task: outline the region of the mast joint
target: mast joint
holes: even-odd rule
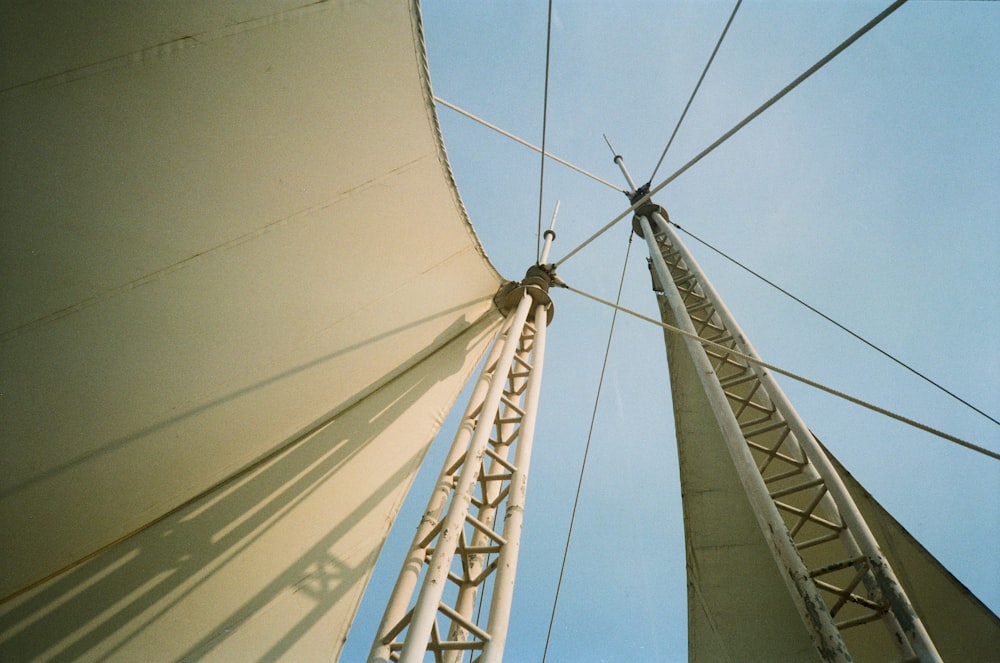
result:
[[[507,282],[501,286],[494,297],[494,303],[502,315],[507,316],[517,305],[523,295],[531,297],[535,306],[542,305],[546,306],[547,319],[546,324],[550,324],[554,316],[554,305],[548,293],[550,286],[565,287],[564,282],[555,274],[555,264],[542,265],[536,264],[528,268],[524,279],[519,282]],[[550,229],[545,232],[555,235]]]
[[[636,204],[640,200],[649,193],[651,184],[649,182],[639,187],[635,191],[625,192],[632,204]],[[616,159],[620,159],[622,157],[616,157]]]
[[[644,238],[644,234],[640,222],[640,217],[646,217],[655,235],[663,234],[664,230],[660,228],[660,223],[655,219],[654,214],[659,214],[665,222],[670,223],[669,216],[665,208],[656,204],[650,200],[636,208],[632,223],[632,229],[640,238]],[[639,200],[642,196],[638,196],[635,200]]]

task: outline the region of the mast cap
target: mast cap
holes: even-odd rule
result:
[[[633,217],[632,224],[633,231],[640,237],[644,238],[639,219],[643,215],[650,221],[650,225],[654,228],[654,234],[656,234],[655,226],[656,225],[652,215],[657,212],[669,223],[669,216],[666,210],[662,207],[651,202],[647,202],[636,209]]]

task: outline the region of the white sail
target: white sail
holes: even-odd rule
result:
[[[70,8],[24,2],[3,11],[0,82],[0,439],[0,660],[327,660],[337,658],[381,545],[431,439],[500,321],[491,300],[502,279],[487,260],[458,197],[438,131],[416,3],[193,3],[190,7],[74,2]],[[901,560],[903,581],[934,588],[912,590],[933,638],[960,658],[995,641],[936,625],[958,613],[973,628],[995,633],[997,621],[847,477],[881,541]],[[540,434],[524,544],[530,549],[538,522],[566,514],[536,507],[540,480],[568,495],[578,449],[569,434],[585,434],[587,409],[543,397],[541,418],[569,412],[580,424]],[[681,568],[682,561],[659,550],[605,558],[594,554],[590,576],[641,577],[646,595],[658,593],[661,574],[642,574],[642,564]],[[597,318],[588,302],[553,324],[551,375],[562,372],[584,383],[579,326],[559,330],[560,321]],[[691,656],[711,660],[726,647],[708,632],[727,621],[738,631],[745,620],[736,609],[707,624],[692,611]],[[661,503],[676,499],[647,455],[626,458],[650,474],[630,487]],[[777,621],[786,637],[756,643],[762,656],[806,652],[792,622]],[[551,564],[521,575],[521,592],[539,592],[547,611],[555,572]],[[622,601],[626,612],[658,627],[668,620],[638,600]],[[624,516],[624,549],[650,535],[637,516]],[[578,608],[614,602],[591,585],[577,592]],[[594,208],[559,238],[569,246],[603,210]],[[511,640],[518,641],[522,619],[538,628],[539,619],[516,605]],[[638,501],[603,488],[599,497],[615,510]],[[517,214],[497,218],[490,209],[486,230],[509,232]],[[600,268],[562,273],[575,284],[614,272]],[[939,591],[957,597],[939,620],[933,616]],[[677,659],[684,653],[658,651],[651,636],[642,657]],[[665,390],[644,389],[652,408],[665,408]],[[518,276],[531,256],[502,255]],[[663,449],[672,436],[660,429],[645,438]],[[522,196],[510,181],[482,185]],[[536,173],[534,158],[509,179]],[[736,505],[728,534],[742,535]],[[763,568],[758,590],[773,594]],[[699,592],[723,582],[704,576]],[[614,531],[602,521],[596,541]],[[684,481],[701,480],[693,463]],[[357,631],[366,651],[372,632]],[[991,526],[973,527],[990,542]],[[679,616],[684,601],[668,599]]]
[[[704,347],[725,396],[721,407],[709,396],[695,356],[701,350],[674,333],[665,333],[676,428],[684,517],[688,595],[688,630],[690,661],[762,660],[801,661],[831,660],[810,639],[809,620],[798,610],[792,588],[786,585],[785,566],[773,558],[771,540],[780,538],[772,529],[758,524],[758,505],[727,442],[726,417],[739,422],[739,446],[745,445],[779,510],[778,528],[784,524],[815,582],[824,583],[817,592],[831,612],[851,660],[872,661],[912,657],[912,652],[896,650],[897,642],[912,635],[895,636],[888,613],[899,612],[904,634],[912,623],[920,620],[935,651],[944,661],[989,660],[1000,648],[1000,621],[868,494],[827,451],[823,449],[875,538],[877,547],[902,589],[901,598],[885,603],[861,556],[844,555],[841,544],[848,528],[842,510],[821,501],[829,492],[821,480],[805,481],[803,467],[812,464],[766,387],[744,361],[730,355],[723,348],[744,346],[744,337],[715,312],[720,305],[684,262],[677,268],[669,262],[686,311],[674,311],[667,295],[658,297],[663,323],[678,326],[678,315],[689,316],[700,336],[723,344]],[[849,556],[851,564],[832,564]]]
[[[3,23],[2,140],[2,348],[0,548],[0,659],[171,660],[179,658],[327,660],[337,653],[386,532],[428,444],[500,319],[491,302],[500,280],[476,239],[451,180],[433,111],[416,9],[407,3],[194,3],[184,8],[79,2],[68,8],[28,2],[5,10]]]

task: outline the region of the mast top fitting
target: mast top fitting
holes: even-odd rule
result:
[[[531,297],[535,306],[540,304],[546,306],[547,318],[546,324],[550,324],[554,315],[554,305],[548,293],[550,286],[566,287],[555,273],[555,265],[551,264],[545,265],[536,265],[529,267],[523,280],[519,282],[510,281],[501,286],[494,297],[494,303],[500,312],[505,316],[516,308],[522,296],[526,294]]]
[[[651,183],[647,181],[647,183],[639,187],[634,191],[629,191],[625,192],[631,203],[634,204],[644,196],[649,193]]]
[[[661,233],[660,224],[653,215],[656,214],[660,215],[664,221],[669,222],[669,216],[667,212],[663,207],[649,201],[636,208],[632,221],[632,229],[639,237],[644,238],[639,218],[645,216],[649,222],[653,232],[657,235]],[[642,197],[638,196],[636,200]]]

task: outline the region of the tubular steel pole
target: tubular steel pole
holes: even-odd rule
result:
[[[604,138],[613,155],[613,159],[615,163],[621,171],[632,193],[636,192],[637,188],[633,179],[625,166],[622,156],[617,153],[607,136],[605,134]]]
[[[503,403],[497,417],[497,442],[483,470],[486,476],[493,476],[504,471],[508,464],[510,450],[516,430],[522,425],[510,420],[510,404]],[[489,481],[481,484],[482,498],[476,519],[490,529],[495,529],[495,522],[498,515],[501,489],[499,482]],[[454,605],[455,611],[467,621],[471,621],[477,595],[486,588],[484,583],[468,583],[459,586]],[[468,577],[480,577],[486,568],[487,552],[479,552],[468,555],[465,565]],[[463,622],[454,619],[448,634],[448,640],[455,642],[465,640],[470,632]],[[468,546],[474,550],[488,548],[491,538],[481,529],[475,528]],[[516,393],[525,388],[529,376],[509,375],[508,391]],[[442,663],[461,663],[466,651],[459,649],[449,651],[444,651]]]
[[[784,571],[781,575],[788,586],[791,599],[795,604],[811,637],[826,661],[848,663],[852,660],[842,637],[809,574],[754,462],[722,387],[714,377],[715,371],[702,345],[690,338],[685,338],[685,342],[702,384],[705,393],[716,415],[717,422],[738,475],[762,530],[773,534],[766,538],[776,561]],[[640,215],[639,222],[653,264],[679,327],[692,334],[697,334],[657,243],[648,218]],[[661,219],[657,219],[658,225],[664,225]]]
[[[752,368],[786,421],[827,487],[833,500],[860,550],[867,558],[877,582],[891,608],[898,626],[903,631],[921,662],[941,662],[940,657],[921,620],[913,608],[901,584],[883,555],[875,538],[846,487],[825,453],[778,384],[771,373],[756,363],[751,363]],[[688,268],[696,277],[724,324],[743,347],[744,353],[758,359],[758,355],[732,315],[673,229],[657,212],[657,223],[665,230],[670,241],[680,254]]]
[[[496,500],[500,487],[491,482],[483,487],[483,503],[476,515],[476,519],[490,529],[494,529],[498,510]],[[477,595],[482,588],[480,584],[466,584],[459,587],[454,604],[455,611],[466,620],[471,621]],[[503,465],[508,461],[509,445],[501,445],[496,450],[496,457],[491,457],[484,471],[488,476],[502,470]],[[469,556],[467,567],[468,576],[476,577],[484,571],[486,553],[480,552]],[[456,619],[449,630],[448,641],[463,641],[469,634],[468,628]],[[490,539],[484,531],[475,528],[468,546],[473,549],[480,549],[489,546]],[[464,650],[443,651],[443,663],[460,663],[464,657]],[[500,424],[501,430],[513,428],[513,424]],[[500,437],[507,440],[508,432],[500,432]]]
[[[490,606],[489,619],[491,639],[484,648],[480,663],[499,663],[502,659],[509,624],[515,576],[521,537],[529,468],[541,386],[546,334],[547,313],[545,305],[540,304],[535,307],[533,320],[536,332],[531,374],[529,378],[518,447],[515,453],[515,470],[511,479],[503,535],[506,542],[499,556],[493,594]],[[552,239],[547,239],[546,252]]]
[[[482,406],[503,346],[503,340],[509,331],[513,316],[509,316],[499,331],[472,392],[462,423],[456,434],[423,516],[415,534],[401,572],[392,591],[369,658],[370,663],[381,663],[389,661],[390,651],[388,643],[383,643],[390,630],[404,617],[409,602],[416,587],[426,554],[428,537],[440,520],[452,488],[451,477],[448,468],[454,466],[466,452],[475,426],[474,412]]]
[[[539,266],[545,264],[548,259],[552,243],[556,235],[555,234],[554,229],[560,205],[560,201],[558,200],[554,209],[549,228],[545,231],[544,236],[545,240],[538,262]]]
[[[474,487],[492,427],[492,422],[499,407],[505,380],[493,379],[490,384],[480,413],[479,422],[469,444],[469,449],[446,516],[443,523],[442,532],[429,564],[414,607],[407,637],[400,656],[400,663],[418,663],[422,661],[434,626],[448,574],[470,505]],[[532,300],[525,292],[512,315],[512,322],[505,339],[498,363],[499,368],[509,366],[516,351]]]
[[[552,284],[561,284],[550,265],[531,265],[522,281],[504,283],[494,297],[494,303],[506,318],[486,361],[391,596],[370,653],[368,663],[418,663],[431,653],[439,663],[459,663],[467,652],[481,652],[480,660],[499,661],[508,629],[512,589],[519,547],[528,469],[538,406],[547,325],[554,313],[548,291]],[[491,579],[493,587],[485,628],[474,614],[476,597],[484,598]],[[553,240],[558,203],[538,258],[546,260]],[[497,522],[503,516],[503,534]]]

